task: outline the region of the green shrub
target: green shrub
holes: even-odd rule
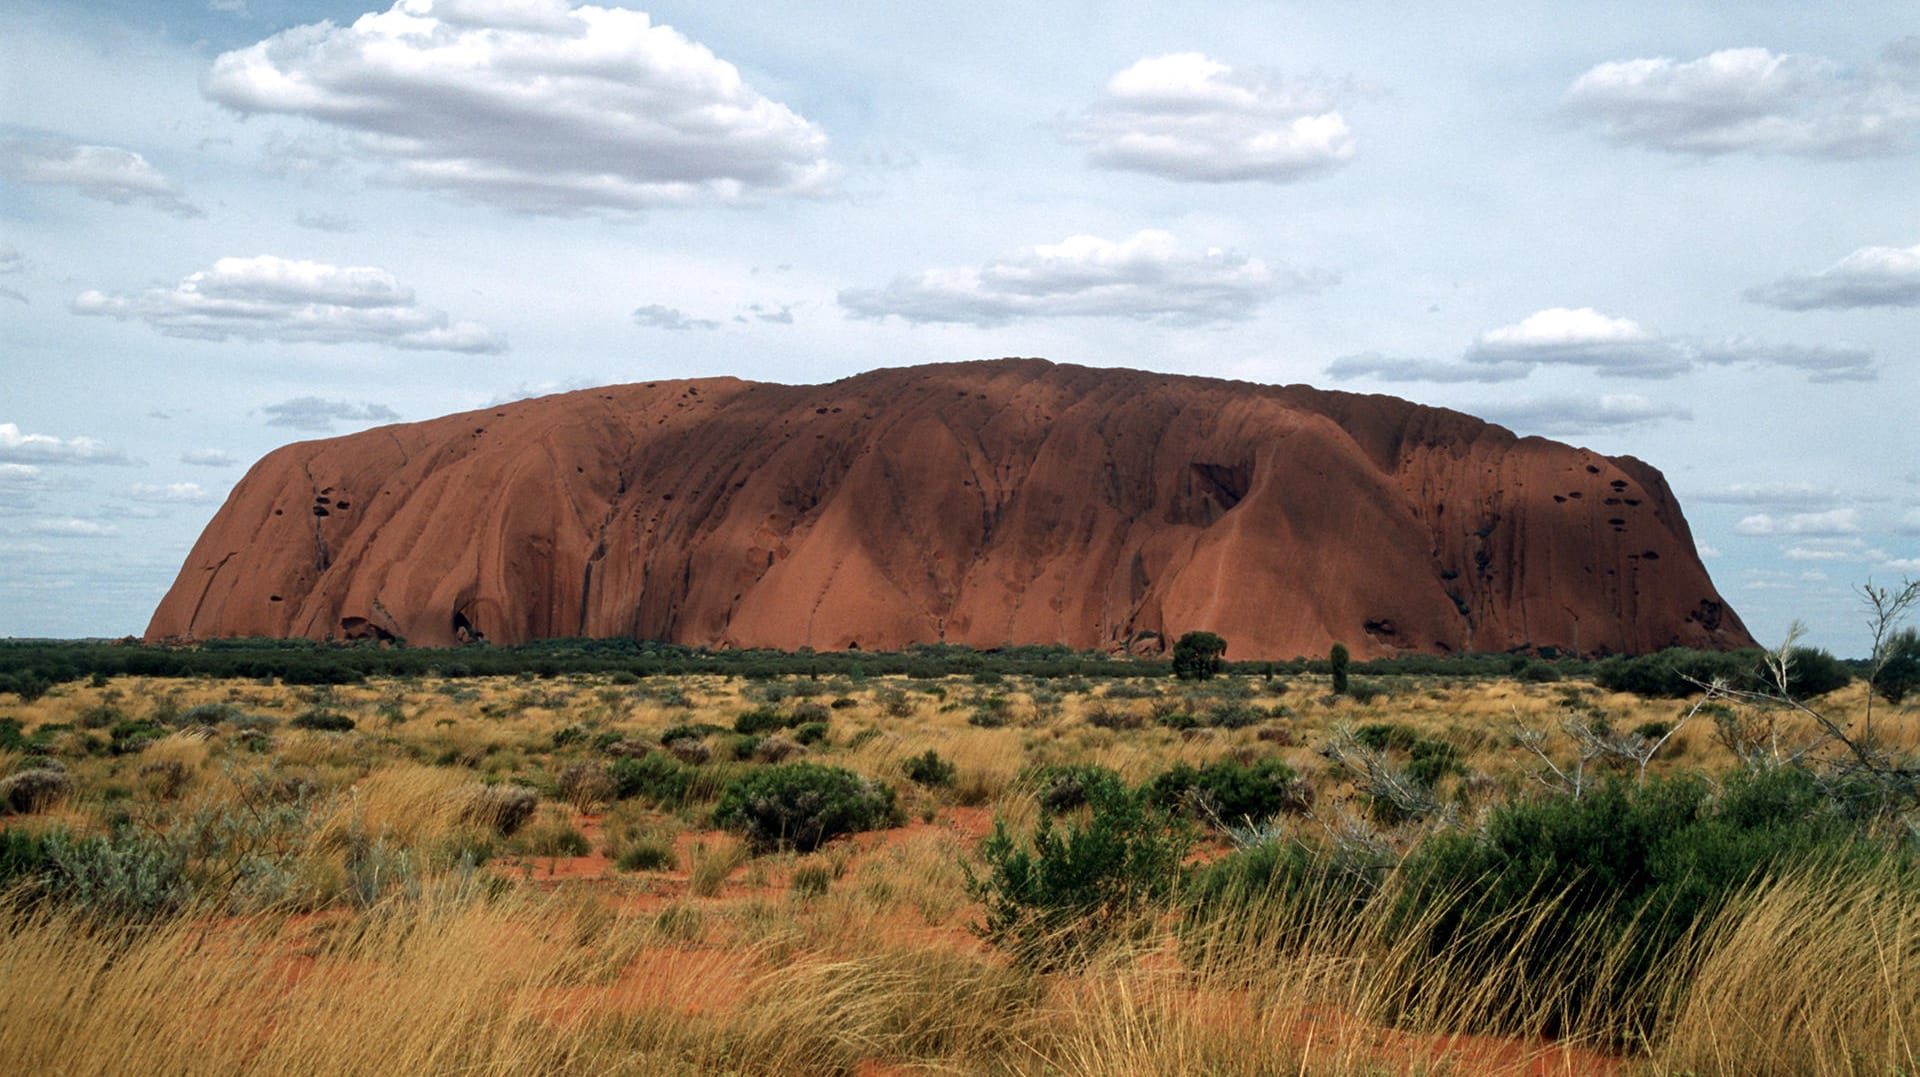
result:
[[[1256,725],[1265,719],[1266,713],[1246,703],[1232,702],[1218,702],[1209,707],[1205,715],[1204,724],[1222,729],[1240,729]]]
[[[979,728],[1002,728],[1008,724],[1009,720],[1006,709],[981,706],[971,710],[966,720],[969,725]]]
[[[671,726],[660,733],[659,742],[664,746],[678,740],[703,740],[710,735],[728,732],[725,728],[707,723],[684,723]]]
[[[1671,647],[1655,654],[1632,657],[1618,656],[1602,661],[1594,671],[1594,682],[1601,688],[1653,698],[1688,698],[1698,693],[1700,684],[1721,680],[1736,688],[1762,687],[1757,677],[1761,656],[1757,650],[1730,652],[1705,652]]]
[[[336,711],[316,707],[305,711],[291,720],[290,725],[295,728],[328,732],[348,732],[355,729],[356,725],[353,719]]]
[[[910,780],[923,786],[934,787],[951,785],[956,770],[952,763],[941,758],[935,750],[929,749],[922,755],[908,758],[902,765],[905,776]]]
[[[793,734],[794,740],[802,745],[813,745],[823,742],[828,735],[829,727],[826,722],[808,722],[795,728]]]
[[[1529,982],[1561,984],[1571,997],[1605,997],[1613,1013],[1652,1003],[1641,992],[1655,988],[1655,975],[1684,957],[1686,935],[1763,874],[1811,864],[1863,868],[1880,857],[1831,806],[1814,779],[1804,771],[1786,769],[1731,776],[1718,802],[1700,777],[1658,779],[1636,788],[1618,780],[1574,798],[1497,806],[1482,832],[1437,835],[1418,847],[1405,863],[1405,887],[1394,910],[1396,923],[1426,958],[1485,965],[1516,961]],[[1520,1020],[1517,1003],[1494,1019]]]
[[[231,703],[213,702],[195,705],[180,714],[176,720],[176,724],[182,727],[199,725],[216,726],[226,723],[242,724],[248,717],[245,712]]]
[[[47,836],[30,834],[18,829],[0,829],[0,894],[4,894],[17,883],[32,879],[47,870],[52,862],[48,847],[53,838]]]
[[[1873,682],[1874,691],[1891,704],[1898,705],[1910,695],[1920,691],[1920,629],[1908,628],[1891,635],[1883,646],[1881,666]]]
[[[167,916],[184,908],[193,896],[181,850],[141,831],[126,830],[75,841],[58,834],[52,837],[43,848],[51,867],[42,876],[41,890],[49,900],[89,915],[112,920],[151,920]]]
[[[1048,764],[1024,769],[1019,777],[1019,783],[1031,787],[1038,804],[1047,812],[1058,813],[1074,810],[1089,803],[1095,791],[1124,790],[1125,784],[1116,771],[1094,764]]]
[[[1789,662],[1787,684],[1788,694],[1797,699],[1808,699],[1827,694],[1851,683],[1853,679],[1851,671],[1830,653],[1822,649],[1806,647],[1797,647],[1788,652]]]
[[[644,798],[663,809],[677,808],[686,802],[692,782],[693,770],[664,753],[650,753],[641,757],[620,759],[609,768],[617,799]]]
[[[763,707],[741,713],[736,719],[733,726],[733,732],[745,735],[759,735],[786,728],[792,723],[788,716],[770,707]]]
[[[785,847],[809,852],[835,836],[894,825],[897,813],[893,789],[841,768],[801,762],[770,766],[735,778],[723,789],[713,816],[714,826],[740,833],[758,851]]]
[[[1350,653],[1344,644],[1334,642],[1329,653],[1329,665],[1332,692],[1336,695],[1346,694],[1349,688]]]
[[[974,929],[991,944],[1008,949],[1017,963],[1042,970],[1077,966],[1111,941],[1151,927],[1154,907],[1176,894],[1184,877],[1184,859],[1191,842],[1191,832],[1171,816],[1149,806],[1142,797],[1116,782],[1093,782],[1088,788],[1090,813],[1084,825],[1057,824],[1052,813],[1042,814],[1029,843],[1017,842],[1000,819],[978,849],[985,875],[964,864],[968,893],[985,906],[985,920]]]
[[[1373,681],[1357,680],[1351,680],[1343,691],[1347,697],[1362,705],[1369,704],[1388,694],[1384,687]]]
[[[168,729],[150,720],[131,720],[114,724],[109,731],[109,751],[114,755],[132,754],[143,750],[149,745],[167,735]]]
[[[1293,768],[1278,758],[1266,757],[1246,765],[1225,759],[1197,768],[1182,761],[1146,783],[1141,791],[1149,804],[1168,811],[1185,813],[1225,825],[1247,820],[1261,821],[1286,811],[1299,811],[1307,805],[1308,790]]]

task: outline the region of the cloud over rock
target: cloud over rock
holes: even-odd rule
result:
[[[1121,317],[1175,324],[1202,324],[1244,319],[1279,292],[1313,290],[1334,282],[1331,274],[1271,268],[1260,260],[1228,249],[1183,247],[1170,233],[1150,229],[1118,242],[1086,234],[1006,252],[982,265],[931,269],[897,278],[884,288],[843,290],[837,300],[852,316],[878,320],[894,314],[912,323],[936,322],[996,326],[1018,319],[1071,316]]]
[[[401,0],[385,12],[366,14],[347,27],[325,22],[301,26],[217,58],[203,85],[206,97],[244,114],[277,113],[302,116],[351,132],[362,151],[385,164],[394,180],[528,213],[570,213],[598,209],[617,210],[818,190],[831,176],[824,133],[800,115],[750,88],[733,65],[639,11],[567,4],[564,0]]]

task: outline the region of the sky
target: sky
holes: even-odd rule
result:
[[[139,634],[200,531],[249,464],[279,445],[600,384],[712,375],[812,384],[886,366],[1010,356],[1396,395],[1658,466],[1677,493],[1714,582],[1763,643],[1804,621],[1812,643],[1852,656],[1868,647],[1857,586],[1920,576],[1920,10],[1908,2],[1311,3],[658,3],[632,8],[528,0],[11,0],[0,11],[0,637]]]

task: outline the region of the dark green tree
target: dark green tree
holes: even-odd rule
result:
[[[1332,645],[1329,656],[1329,664],[1332,681],[1333,694],[1342,695],[1348,693],[1350,657],[1348,650],[1344,644],[1336,642]]]
[[[1897,705],[1909,695],[1920,691],[1920,630],[1909,628],[1892,635],[1885,646],[1882,663],[1874,679],[1874,689],[1884,700]]]
[[[1228,643],[1217,634],[1205,631],[1190,631],[1181,636],[1173,647],[1172,668],[1176,677],[1190,680],[1207,679],[1222,671]]]

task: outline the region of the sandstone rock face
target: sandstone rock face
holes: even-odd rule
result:
[[[1025,359],[879,370],[822,386],[789,386],[720,379],[657,382],[582,391],[280,448],[253,466],[201,537],[152,620],[147,637],[401,638],[413,644],[625,636],[716,646],[876,650],[938,640],[984,648],[1025,642],[1151,653],[1189,629],[1223,634],[1235,659],[1316,655],[1342,640],[1358,655],[1550,647],[1587,653],[1748,646],[1750,635],[1711,585],[1674,497],[1653,467],[1510,432],[1462,414],[1383,397],[1064,365]]]

